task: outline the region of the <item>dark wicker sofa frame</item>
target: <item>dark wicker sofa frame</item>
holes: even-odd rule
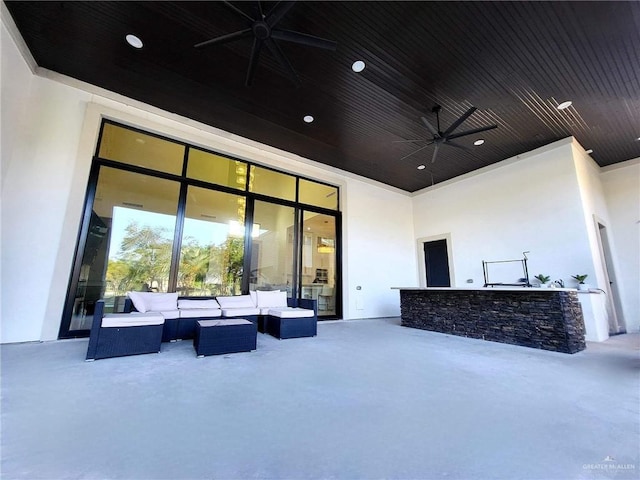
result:
[[[86,361],[122,356],[152,353],[159,353],[163,329],[163,324],[153,325],[118,327],[102,327],[102,322],[104,310],[104,300],[96,301],[86,358]]]
[[[165,319],[162,337],[162,342],[191,339],[195,338],[196,322],[200,320],[207,320],[223,318],[235,318],[233,317],[205,317]],[[307,331],[313,325],[317,325],[317,300],[313,299],[299,299],[287,298],[288,307],[298,307],[314,310],[314,316],[309,318],[306,323],[309,324]],[[256,324],[259,332],[264,333],[269,333],[268,328],[269,317],[266,315],[237,315]],[[126,298],[124,306],[124,313],[137,312],[130,298]],[[205,300],[216,299],[212,296],[180,296],[178,300],[184,299],[193,300]]]

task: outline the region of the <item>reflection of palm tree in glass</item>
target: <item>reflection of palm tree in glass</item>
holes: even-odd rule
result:
[[[233,238],[231,237],[227,239],[224,251],[222,264],[226,286],[227,294],[234,295],[241,292],[241,281],[243,273],[244,245],[244,238]]]
[[[172,242],[168,238],[168,228],[145,226],[140,227],[135,221],[126,226],[124,237],[116,260],[109,261],[106,277],[107,281],[116,294],[122,294],[128,290],[140,290],[145,283],[152,286],[157,286],[157,291],[166,291],[170,267]]]
[[[144,284],[157,287],[157,291],[167,291],[171,261],[172,245],[171,234],[167,228],[160,227],[140,226],[134,222],[127,226],[117,258],[109,261],[106,276],[108,287],[116,295],[121,295],[130,290],[141,290]],[[241,292],[241,281],[243,272],[244,238],[229,237],[222,245],[200,245],[193,237],[186,237],[182,246],[179,265],[177,291],[185,295],[206,295],[235,294]]]
[[[209,295],[211,294],[205,281],[211,260],[210,249],[216,247],[201,247],[193,238],[187,237],[183,242],[180,258],[180,265],[179,269],[177,290],[184,295]],[[196,292],[191,290],[197,290]]]

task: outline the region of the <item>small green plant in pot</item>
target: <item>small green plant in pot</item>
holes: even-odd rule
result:
[[[549,282],[550,280],[550,276],[548,276],[541,274],[539,274],[534,277],[534,278],[540,282],[540,287],[545,287],[548,281]]]
[[[572,275],[572,278],[576,280],[578,283],[578,290],[588,290],[589,286],[585,283],[585,281],[588,276],[587,274],[580,274],[576,275]]]

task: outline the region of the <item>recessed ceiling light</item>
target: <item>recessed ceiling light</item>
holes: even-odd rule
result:
[[[424,165],[420,165],[416,168],[419,170],[423,170],[427,167]]]
[[[128,43],[133,47],[139,49],[143,47],[143,43],[140,38],[132,34],[128,34],[125,38]]]
[[[353,71],[358,73],[359,72],[363,71],[365,67],[365,65],[364,61],[358,60],[353,63],[352,68]]]
[[[484,142],[485,144],[485,140],[483,139],[479,139],[475,141],[474,140],[474,145],[478,146],[483,144]]]
[[[557,108],[559,110],[563,110],[571,106],[572,105],[572,101],[565,101],[558,105]]]
[[[310,115],[305,115],[303,119],[305,123],[312,123],[314,121],[314,117]]]
[[[639,137],[635,139],[637,140],[635,141],[640,141],[640,137]]]
[[[590,149],[586,150],[586,153],[589,154],[593,153],[593,149]]]

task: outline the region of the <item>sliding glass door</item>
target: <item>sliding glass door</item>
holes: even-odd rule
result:
[[[336,220],[333,216],[305,211],[303,214],[302,235],[301,284],[301,297],[316,299],[318,303],[318,315],[323,316],[336,316],[337,295],[338,289],[336,262]]]
[[[251,239],[251,255],[249,289],[286,290],[291,298],[294,279],[294,256],[295,248],[293,230],[295,219],[295,208],[261,201],[255,201],[253,215],[253,225]]]

